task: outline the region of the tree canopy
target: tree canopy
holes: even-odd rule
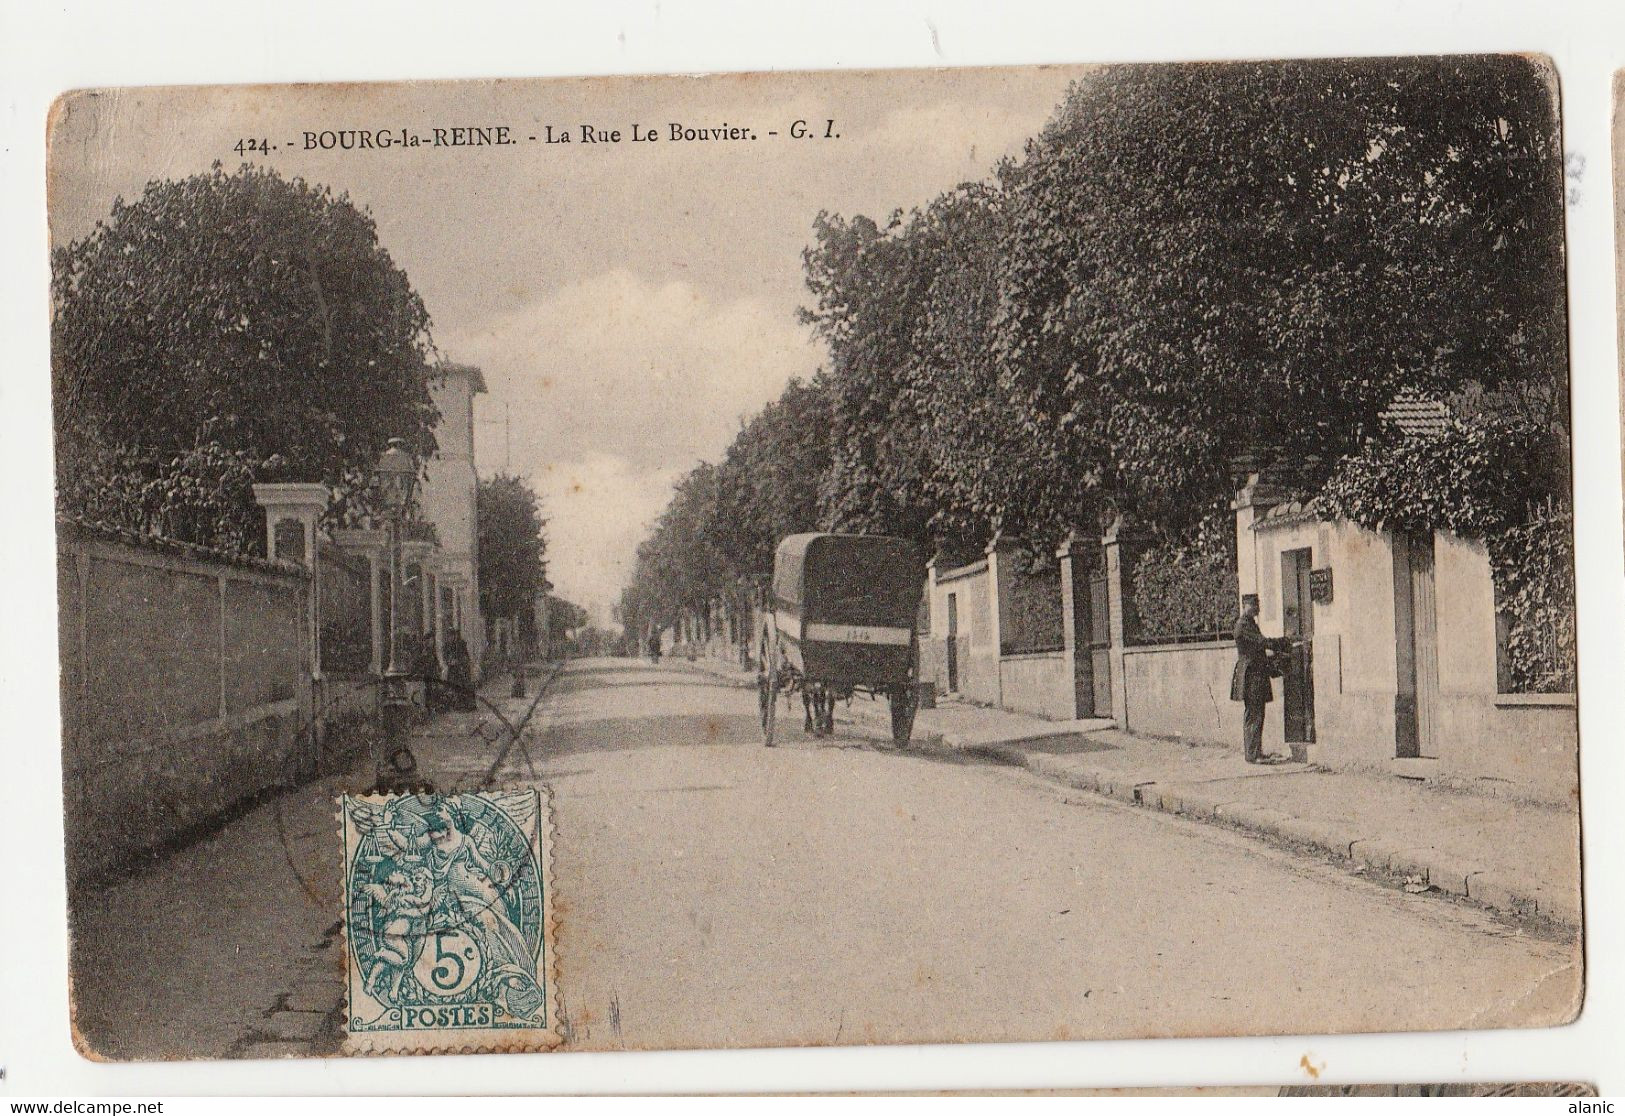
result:
[[[490,618],[513,617],[530,611],[537,593],[545,587],[546,575],[544,526],[538,496],[525,480],[507,473],[478,481],[476,497],[479,596],[481,613]]]
[[[133,203],[120,199],[92,232],[53,253],[53,383],[61,499],[67,511],[81,511],[95,489],[106,497],[160,481],[194,456],[201,470],[189,479],[206,488],[215,479],[206,462],[230,457],[259,481],[321,481],[333,488],[340,509],[363,502],[367,475],[392,436],[404,438],[420,460],[434,451],[430,319],[407,277],[380,244],[372,217],[329,189],[246,166],[229,175],[217,164],[209,174],[151,182]],[[245,487],[234,485],[222,523],[227,535],[255,513]]]
[[[1548,70],[1525,58],[1305,62],[1111,68],[1077,84],[1049,124],[1002,176],[1012,215],[1001,326],[990,340],[1037,415],[1085,432],[1109,467],[1102,484],[1147,522],[1178,527],[1196,520],[1228,487],[1229,458],[1259,448],[1304,466],[1311,485],[1378,429],[1381,414],[1404,388],[1438,398],[1474,382],[1492,388],[1533,379],[1566,385],[1562,269],[1562,199],[1558,125]]]
[[[738,587],[764,585],[778,536],[809,527],[905,535],[956,552],[1002,529],[1042,555],[1070,531],[1094,533],[1107,500],[1175,552],[1213,548],[1242,464],[1271,462],[1308,497],[1328,485],[1365,520],[1394,519],[1398,476],[1418,452],[1396,450],[1384,416],[1401,395],[1450,401],[1498,451],[1465,446],[1420,457],[1481,472],[1454,480],[1449,493],[1479,492],[1501,483],[1488,462],[1529,461],[1503,525],[1565,486],[1567,372],[1560,139],[1551,69],[1526,57],[1474,57],[1104,67],[1073,85],[1045,127],[986,181],[959,185],[918,210],[877,219],[819,213],[804,263],[811,304],[801,314],[829,350],[829,370],[813,384],[827,409],[789,422],[790,393],[749,422],[720,460],[688,475],[643,549],[622,613],[663,617]],[[1415,514],[1444,516],[1433,499]]]
[[[719,463],[702,463],[677,482],[672,499],[637,552],[634,574],[617,607],[621,624],[630,632],[671,626],[684,611],[702,611],[710,600],[726,598],[747,602],[771,576],[774,551],[779,540],[789,534],[818,529],[825,513],[821,492],[832,466],[830,437],[832,404],[828,379],[821,374],[810,381],[792,380],[779,397],[745,423]]]

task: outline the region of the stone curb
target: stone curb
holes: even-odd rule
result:
[[[1065,786],[1156,810],[1200,820],[1222,822],[1301,845],[1388,873],[1419,878],[1441,892],[1473,900],[1483,906],[1512,915],[1537,916],[1578,930],[1582,914],[1572,899],[1541,893],[1538,888],[1519,887],[1473,864],[1452,860],[1433,848],[1408,848],[1376,838],[1354,835],[1323,819],[1299,817],[1254,804],[1229,800],[1224,794],[1197,787],[1162,788],[1157,782],[1119,773],[1108,773],[1062,762],[1056,757],[1028,752],[1016,740],[993,742],[953,733],[940,733],[917,738],[1010,766],[1019,766]]]

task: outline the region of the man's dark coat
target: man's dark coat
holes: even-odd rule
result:
[[[1273,690],[1269,661],[1270,641],[1264,637],[1254,617],[1242,616],[1237,623],[1234,635],[1238,658],[1233,671],[1231,700],[1241,702],[1250,701],[1267,703],[1273,701]]]

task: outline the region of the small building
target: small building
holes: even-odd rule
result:
[[[1317,515],[1313,504],[1269,501],[1255,482],[1237,496],[1240,591],[1259,594],[1263,631],[1305,640],[1307,650],[1298,654],[1276,688],[1279,712],[1266,719],[1267,736],[1323,765],[1455,780],[1505,789],[1520,796],[1561,803],[1577,792],[1577,713],[1574,693],[1515,692],[1506,682],[1504,637],[1489,557],[1483,543],[1442,530],[1416,536],[1373,531]]]
[[[485,626],[479,609],[477,499],[478,478],[474,452],[474,397],[487,391],[481,370],[473,366],[448,362],[440,365],[431,384],[431,395],[441,417],[435,430],[438,452],[427,462],[418,500],[425,520],[433,525],[439,545],[429,576],[436,631],[459,631],[468,647],[475,677],[479,677],[486,646]]]

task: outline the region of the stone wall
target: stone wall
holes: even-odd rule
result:
[[[1055,720],[1070,720],[1075,716],[1073,681],[1071,660],[1063,650],[1001,656],[999,661],[1001,706],[1006,709]]]
[[[1484,788],[1541,801],[1566,802],[1578,796],[1577,712],[1574,694],[1498,694],[1497,638],[1494,624],[1495,592],[1486,549],[1480,542],[1440,532],[1435,539],[1439,649],[1438,765],[1442,778],[1483,784]]]
[[[305,773],[314,762],[307,578],[301,570],[259,561],[235,559],[61,521],[58,533],[59,644],[61,659],[65,817],[70,881],[84,884],[106,876],[247,799]]]
[[[1127,648],[1123,653],[1125,706],[1117,722],[1130,731],[1203,743],[1241,746],[1242,704],[1230,700],[1231,681],[1236,655],[1232,641],[1158,645]]]

